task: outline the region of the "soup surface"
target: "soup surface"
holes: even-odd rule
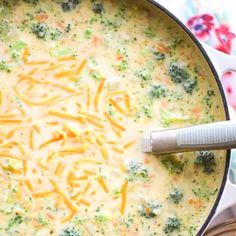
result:
[[[195,235],[207,217],[213,205],[221,183],[225,162],[225,151],[185,153],[160,157],[142,153],[140,139],[152,130],[175,127],[181,127],[225,119],[222,102],[212,74],[203,58],[187,36],[177,29],[178,27],[159,11],[151,8],[146,2],[119,0],[96,1],[82,0],[57,1],[49,0],[16,0],[0,2],[0,42],[1,46],[0,77],[0,180],[1,184],[0,201],[0,235],[58,235],[62,236],[103,235],[151,236],[156,235]]]

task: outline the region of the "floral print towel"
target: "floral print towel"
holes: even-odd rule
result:
[[[232,54],[236,56],[236,20],[235,7],[236,2],[233,0],[213,0],[178,0],[178,4],[176,0],[156,0],[168,9],[178,17],[194,34],[197,37],[202,41],[223,52],[228,54]],[[230,72],[225,74],[221,80],[227,96],[228,100],[230,104],[236,112],[236,73]],[[236,65],[236,58],[235,63]]]

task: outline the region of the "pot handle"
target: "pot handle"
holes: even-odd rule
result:
[[[230,169],[229,173],[223,193],[217,209],[215,215],[217,215],[226,209],[236,204],[236,149],[232,149],[231,156],[230,165]],[[235,71],[236,73],[236,57],[221,52],[203,43],[202,44],[202,45],[210,58],[220,78],[221,77],[222,77],[224,73],[230,71]],[[230,107],[229,106],[230,115],[230,119],[232,120],[236,120],[236,115],[232,108]]]

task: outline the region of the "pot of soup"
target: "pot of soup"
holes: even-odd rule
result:
[[[227,104],[219,79],[223,72],[235,68],[235,59],[208,48],[204,49],[194,36],[170,13],[154,1],[86,0],[0,0],[0,30],[1,52],[0,71],[1,75],[0,92],[0,180],[1,184],[0,203],[0,235],[57,235],[61,236],[114,235],[140,236],[169,235],[202,235],[216,211],[222,198],[221,210],[233,203],[234,186],[227,180],[231,152],[226,150],[214,151],[202,151],[155,156],[141,152],[140,139],[153,129],[177,128],[228,120],[229,116]]]

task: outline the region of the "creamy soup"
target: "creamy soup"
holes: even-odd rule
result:
[[[214,77],[204,59],[188,37],[180,31],[177,26],[159,11],[151,8],[146,1],[108,0],[104,1],[74,0],[65,1],[41,0],[16,0],[0,2],[0,42],[1,46],[0,75],[0,181],[1,185],[0,200],[0,235],[24,235],[45,236],[49,235],[70,236],[104,235],[131,236],[176,235],[186,236],[196,235],[207,217],[216,199],[221,183],[225,162],[225,151],[188,153],[164,156],[157,156],[142,153],[140,142],[141,138],[152,130],[176,127],[181,127],[221,120],[225,120],[223,106]]]

